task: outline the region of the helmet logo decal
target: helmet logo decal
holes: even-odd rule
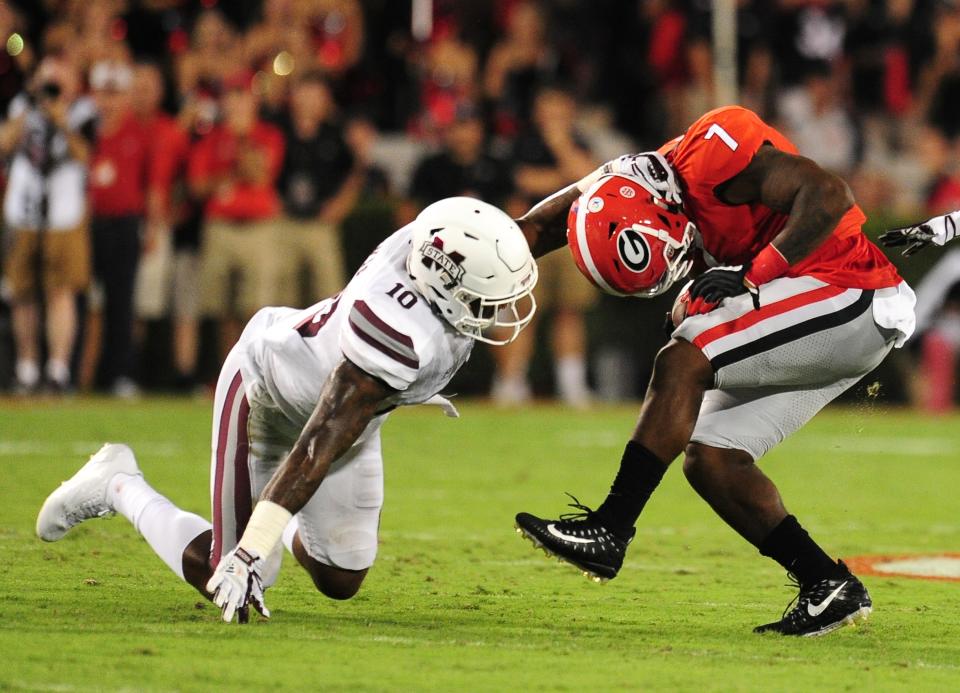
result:
[[[420,252],[423,257],[423,262],[426,267],[438,269],[443,274],[444,288],[449,290],[461,282],[465,271],[461,264],[465,258],[460,252],[454,251],[448,254],[443,249],[443,240],[435,235],[431,241],[426,241],[421,245]]]
[[[638,273],[643,271],[648,267],[650,260],[650,249],[648,243],[641,233],[632,228],[626,228],[619,233],[617,241],[618,254],[626,267],[630,270]]]
[[[602,210],[604,206],[604,200],[599,197],[594,197],[589,200],[587,207],[588,211],[592,213],[596,213]]]
[[[629,199],[635,197],[636,193],[634,189],[629,186],[625,185],[620,188],[619,192],[622,197]]]

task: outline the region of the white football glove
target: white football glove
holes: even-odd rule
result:
[[[235,612],[239,623],[246,623],[249,618],[249,608],[251,604],[263,617],[270,618],[270,611],[265,607],[262,579],[264,560],[255,552],[250,552],[238,547],[223,557],[213,575],[206,585],[206,590],[212,594],[214,604],[221,608],[222,617],[225,622],[231,622]]]
[[[881,235],[878,239],[886,246],[906,246],[902,252],[903,256],[910,256],[932,243],[938,246],[943,246],[957,236],[958,226],[960,222],[960,210],[942,216],[936,217],[915,225],[891,230]]]
[[[614,174],[631,176],[639,181],[654,197],[675,205],[681,205],[681,191],[674,172],[672,168],[663,155],[655,151],[633,154],[627,154],[607,162],[600,167],[603,175]]]

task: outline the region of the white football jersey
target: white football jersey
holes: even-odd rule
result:
[[[405,226],[385,240],[374,250],[341,293],[303,310],[287,308],[265,308],[252,319],[240,341],[247,351],[242,374],[250,402],[263,390],[291,421],[303,426],[313,410],[329,375],[343,357],[398,391],[384,407],[422,403],[442,390],[469,357],[474,341],[452,328],[446,320],[436,314],[417,291],[405,268],[410,247],[411,229]]]

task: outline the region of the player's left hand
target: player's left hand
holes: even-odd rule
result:
[[[755,309],[759,309],[759,293],[757,288],[744,279],[749,269],[749,265],[737,266],[711,268],[693,280],[689,290],[690,298],[690,303],[687,309],[687,316],[708,312],[714,309],[726,298],[737,296],[749,292]]]
[[[887,247],[906,246],[902,252],[903,256],[909,257],[932,243],[938,246],[942,246],[957,236],[957,224],[953,214],[946,214],[915,225],[891,230],[886,232],[879,237],[880,242]]]
[[[247,623],[249,616],[250,604],[263,616],[269,619],[270,613],[264,602],[264,593],[262,581],[262,572],[265,561],[257,554],[238,547],[223,557],[205,588],[212,594],[214,604],[221,608],[222,617],[225,622],[231,622],[236,612],[240,623]]]

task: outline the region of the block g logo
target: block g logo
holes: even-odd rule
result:
[[[639,273],[644,271],[649,266],[650,258],[650,249],[648,243],[641,233],[632,228],[625,228],[618,234],[617,242],[618,254],[625,267],[634,272]]]

